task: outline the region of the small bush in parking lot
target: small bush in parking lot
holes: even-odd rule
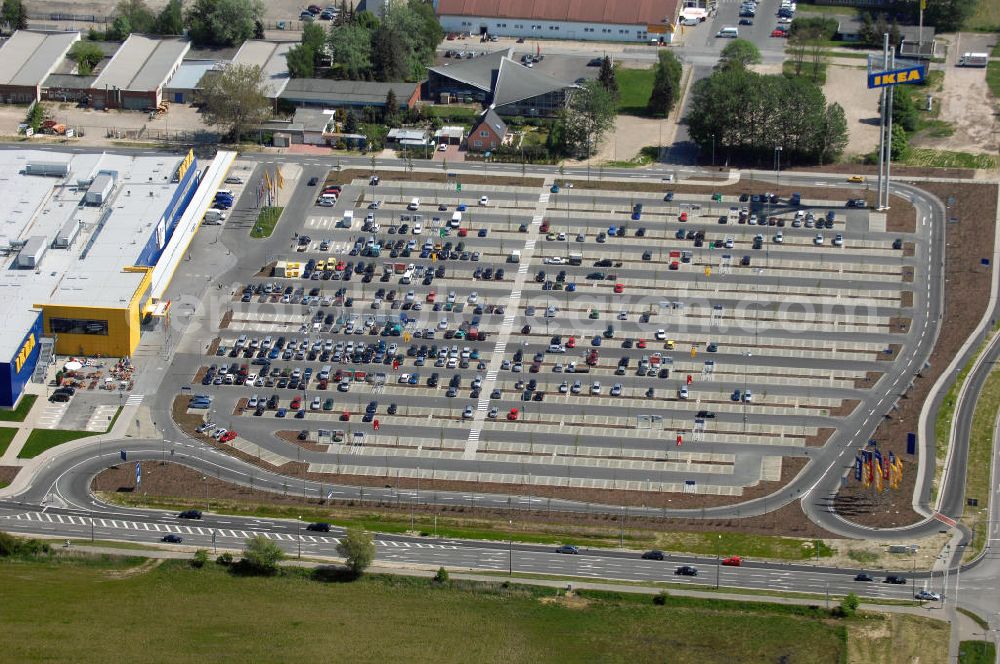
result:
[[[208,555],[207,551],[203,549],[200,549],[195,552],[193,557],[190,563],[192,567],[199,569],[203,567],[207,563],[208,559]]]

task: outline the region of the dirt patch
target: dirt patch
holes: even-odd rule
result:
[[[864,73],[855,68],[830,64],[827,68],[827,78],[823,90],[828,103],[836,102],[842,106],[845,113],[849,138],[844,154],[851,155],[861,155],[870,153],[876,150],[879,142],[879,114],[878,109],[880,90],[867,88],[863,85],[859,85],[859,79]]]
[[[855,379],[854,384],[855,389],[868,389],[875,385],[880,378],[884,375],[882,372],[867,372],[864,377]]]
[[[0,466],[0,486],[5,486],[12,483],[20,469],[18,466]]]
[[[233,311],[228,309],[223,315],[220,321],[219,329],[227,329],[232,321],[233,319]]]
[[[580,596],[572,591],[568,591],[562,595],[555,597],[542,597],[539,601],[543,604],[553,604],[572,609],[584,609],[590,606],[591,602],[585,598]]]
[[[940,325],[940,333],[927,367],[913,378],[913,386],[899,396],[898,409],[885,416],[873,435],[883,455],[891,451],[904,462],[903,478],[898,489],[880,496],[856,482],[849,482],[837,495],[834,502],[837,511],[844,517],[861,524],[877,527],[901,526],[922,520],[911,508],[916,471],[917,456],[906,454],[907,433],[915,431],[921,409],[931,388],[985,313],[989,298],[991,270],[980,265],[980,258],[990,256],[993,245],[997,186],[962,183],[922,183],[920,187],[944,200],[953,195],[956,203],[949,208],[949,215],[961,220],[957,223],[946,223],[945,307]]]
[[[218,349],[221,342],[221,337],[215,337],[210,343],[208,348],[206,354],[210,356],[214,356]]]
[[[911,318],[901,317],[891,317],[889,323],[889,331],[892,333],[901,334],[905,334],[909,332],[912,322]]]
[[[425,517],[438,515],[448,519],[456,526],[476,527],[513,519],[516,527],[545,532],[563,531],[568,524],[598,535],[607,535],[611,523],[617,539],[621,526],[621,515],[598,512],[569,513],[551,511],[547,506],[524,509],[513,501],[507,509],[437,505],[430,503],[413,504],[395,501],[305,499],[287,494],[261,491],[250,486],[239,486],[195,471],[179,464],[144,460],[141,464],[143,480],[141,494],[133,494],[134,467],[128,464],[111,467],[95,477],[91,488],[107,497],[116,494],[126,502],[140,504],[150,501],[165,507],[211,508],[252,512],[262,506],[279,509],[288,508],[292,517],[297,509],[310,508],[314,519],[340,520],[367,517],[404,520],[415,514]],[[626,516],[625,533],[634,535],[648,530],[690,532],[737,532],[766,535],[781,535],[805,538],[838,539],[835,535],[813,524],[803,513],[797,500],[761,516],[725,519],[687,519]],[[421,491],[429,483],[421,482]]]
[[[209,367],[201,366],[196,372],[192,380],[192,384],[200,384],[207,373]]]
[[[916,228],[916,213],[915,208],[911,205],[900,206],[897,202],[890,201],[891,206],[886,215],[886,228],[887,232],[903,233],[914,233]]]
[[[112,570],[105,572],[104,576],[109,579],[116,580],[124,580],[138,576],[149,572],[157,568],[163,563],[163,559],[147,559],[140,564],[123,570]]]
[[[900,307],[905,308],[913,308],[913,303],[914,295],[912,291],[902,291],[900,299]]]
[[[312,440],[298,441],[298,432],[284,430],[276,432],[277,437],[289,443],[297,446],[304,450],[316,452],[326,452],[330,445],[320,444]]]
[[[861,401],[854,399],[848,399],[842,401],[840,405],[835,407],[829,408],[829,415],[835,417],[845,417],[849,415],[860,405]]]
[[[809,435],[804,438],[805,445],[808,447],[823,447],[836,430],[833,428],[828,428],[824,427],[817,430],[817,434]]]

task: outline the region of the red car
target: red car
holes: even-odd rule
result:
[[[679,221],[682,222],[687,222],[688,220],[688,216],[687,212],[681,212],[679,216]]]
[[[237,435],[237,432],[233,430],[229,430],[219,438],[219,443],[227,443],[235,439]]]
[[[290,405],[290,410],[299,410],[301,405],[301,397],[295,396],[292,401]]]
[[[670,271],[671,270],[677,270],[679,269],[679,265],[678,261],[672,261],[669,266]]]
[[[739,556],[731,556],[722,560],[721,564],[724,566],[741,566],[742,562],[742,558]]]
[[[639,349],[644,349],[647,347],[647,343],[645,339],[639,339],[637,342],[636,347]]]
[[[348,411],[343,411],[340,417],[340,421],[349,421],[350,419],[350,412]]]
[[[426,302],[429,303],[434,303],[436,298],[436,291],[432,290],[431,289],[426,296]]]
[[[468,228],[460,228],[458,231],[458,236],[461,237],[467,237],[468,232]]]
[[[507,420],[514,421],[518,420],[519,412],[517,408],[511,408],[507,416]]]
[[[567,339],[566,344],[566,348],[569,349],[575,348],[576,344],[576,342],[575,337],[572,336]]]
[[[623,293],[624,287],[625,286],[621,283],[616,283],[614,286],[614,293],[619,294]]]
[[[770,36],[773,38],[783,38],[787,37],[787,32],[780,29],[776,29],[772,31]]]

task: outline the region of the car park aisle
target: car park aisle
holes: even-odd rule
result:
[[[545,180],[543,190],[539,197],[525,241],[520,253],[520,260],[508,302],[506,313],[498,331],[496,341],[488,367],[481,398],[478,403],[463,455],[463,459],[470,460],[475,459],[481,432],[490,401],[489,396],[495,388],[497,378],[519,306],[522,292],[539,234],[539,230],[548,204],[553,179],[550,177]]]

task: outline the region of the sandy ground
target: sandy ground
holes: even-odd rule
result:
[[[863,71],[855,68],[844,67],[831,64],[828,68],[826,84],[823,89],[828,102],[837,102],[844,108],[849,132],[849,140],[845,154],[865,154],[877,149],[879,137],[878,114],[878,104],[879,94],[877,90],[870,90],[866,87]]]
[[[955,63],[960,49],[951,47],[952,35],[943,35],[940,40],[949,42],[947,61],[944,66],[945,75],[942,89],[934,94],[941,102],[939,119],[953,124],[955,132],[951,137],[937,138],[920,136],[913,142],[917,146],[977,153],[996,153],[1000,146],[997,135],[998,128],[995,118],[994,108],[996,104],[989,91],[986,81],[986,68],[956,67]]]
[[[653,145],[670,145],[677,123],[673,118],[667,120],[646,118],[619,114],[616,119],[614,130],[607,135],[595,156],[588,160],[577,161],[568,159],[565,165],[595,165],[610,161],[622,161],[636,158],[643,147]]]

